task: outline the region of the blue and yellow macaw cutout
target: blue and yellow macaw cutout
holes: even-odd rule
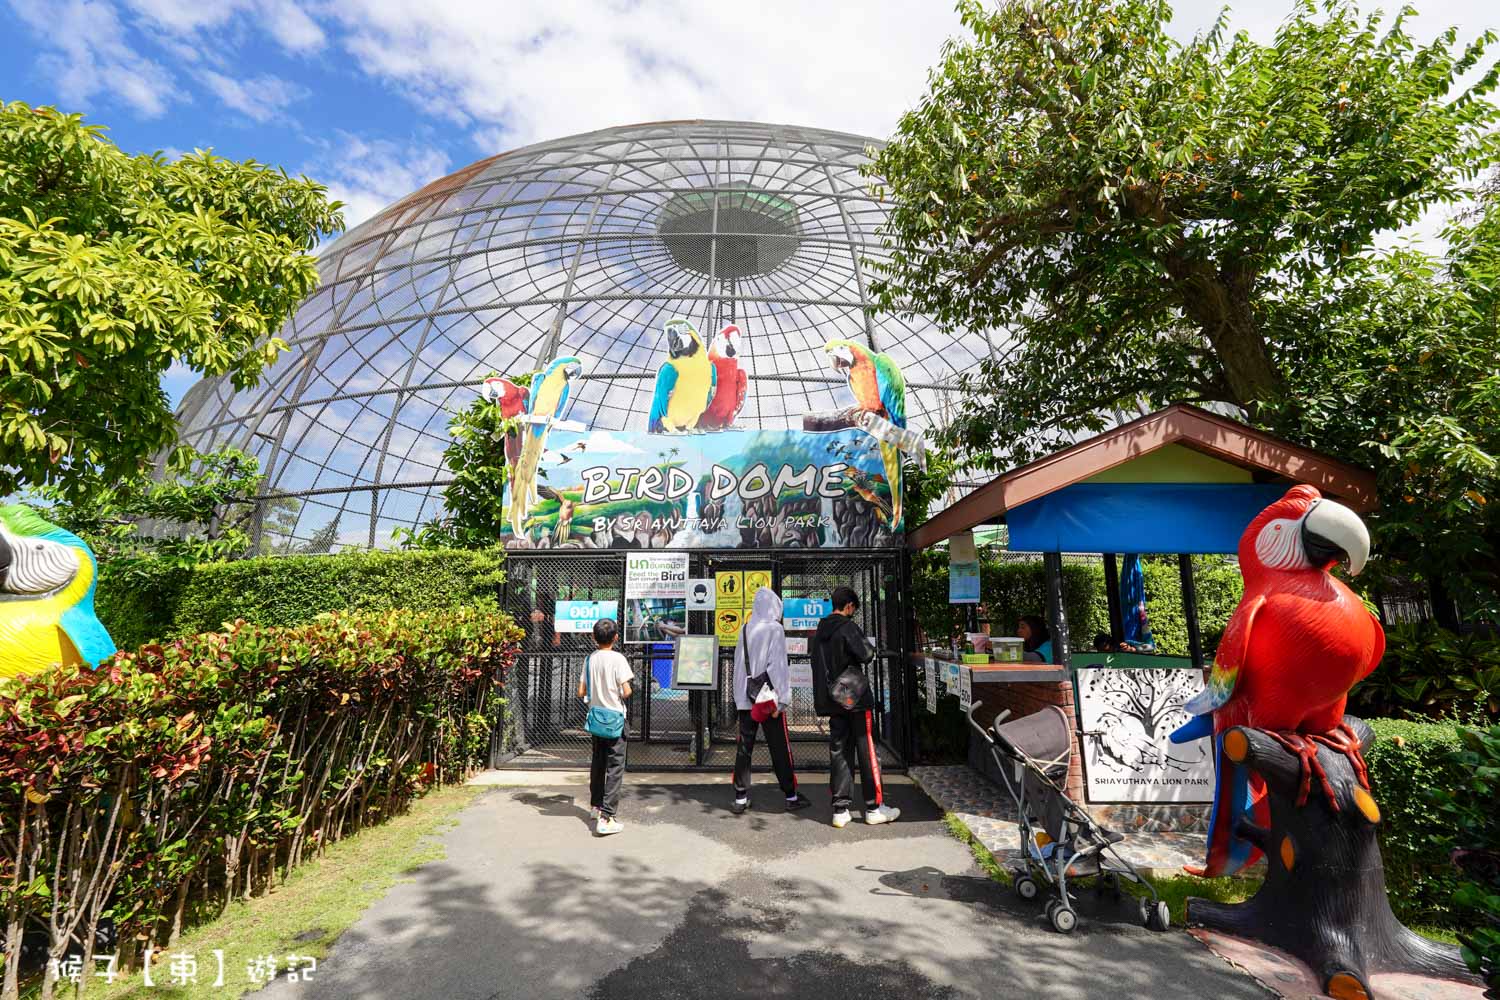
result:
[[[669,356],[659,369],[648,424],[650,433],[680,433],[695,430],[708,407],[717,382],[716,370],[701,336],[689,321],[675,317],[664,324]]]
[[[861,425],[879,440],[886,481],[890,489],[891,501],[889,510],[882,503],[875,506],[880,515],[893,529],[902,525],[902,473],[901,450],[907,438],[916,436],[904,434],[906,426],[906,390],[903,376],[894,359],[849,340],[830,340],[824,347],[834,371],[845,377],[863,419]]]
[[[116,652],[116,646],[93,610],[98,563],[82,539],[54,525],[24,505],[0,506],[0,678],[33,673],[61,664],[85,663],[94,668]]]
[[[514,536],[524,538],[526,518],[538,502],[538,472],[545,448],[549,430],[560,423],[571,393],[571,380],[582,375],[582,363],[578,358],[570,356],[555,359],[532,379],[525,414],[520,417],[523,424],[520,454],[511,471],[510,486],[509,519]]]

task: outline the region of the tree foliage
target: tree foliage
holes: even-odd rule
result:
[[[960,5],[966,36],[948,43],[925,96],[869,168],[887,184],[892,205],[875,292],[886,309],[927,312],[971,328],[1010,327],[1015,346],[965,379],[966,399],[948,434],[963,455],[981,467],[1004,469],[1103,429],[1110,415],[1189,401],[1232,409],[1253,423],[1379,471],[1384,509],[1376,523],[1378,550],[1452,582],[1469,596],[1493,589],[1495,517],[1494,243],[1488,220],[1460,227],[1450,271],[1410,253],[1372,254],[1375,237],[1415,221],[1434,205],[1457,200],[1500,151],[1499,112],[1490,99],[1500,69],[1486,62],[1491,33],[1460,49],[1453,30],[1420,44],[1405,29],[1411,13],[1362,19],[1348,0],[1298,3],[1267,45],[1228,31],[1225,20],[1185,44],[1166,33],[1171,8],[1160,0],[1026,0],[990,8],[971,1]]]
[[[498,402],[482,395],[450,418],[448,432],[452,440],[443,453],[443,465],[454,477],[444,489],[445,514],[413,530],[396,528],[396,536],[404,548],[429,549],[459,548],[480,549],[497,545],[507,517],[503,491],[508,480],[506,437],[520,433],[520,421],[505,417]],[[530,386],[532,373],[511,380],[522,387]]]
[[[263,481],[256,459],[233,449],[203,454],[188,448],[176,449],[160,475],[145,470],[109,483],[92,476],[64,487],[41,487],[35,494],[48,505],[48,519],[84,538],[102,562],[111,563],[116,574],[144,560],[182,567],[240,558],[250,553],[252,524],[256,506],[254,501]],[[261,502],[263,522],[262,547],[271,552],[279,535],[288,535],[301,501],[288,497]]]
[[[329,203],[323,186],[253,161],[234,162],[200,150],[169,163],[161,154],[128,156],[80,117],[17,102],[0,105],[0,496],[20,487],[132,474],[142,460],[175,443],[175,424],[159,378],[174,362],[205,375],[229,374],[236,389],[251,385],[286,346],[275,334],[287,315],[317,285],[312,250],[322,236],[342,229],[338,202]]]

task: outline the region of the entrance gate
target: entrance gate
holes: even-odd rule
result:
[[[492,760],[497,766],[578,768],[590,765],[591,741],[583,726],[585,712],[576,693],[586,655],[594,648],[590,633],[556,632],[553,616],[556,601],[613,601],[624,610],[625,551],[600,552],[564,551],[507,554],[504,600],[506,608],[527,631],[522,650],[508,677],[506,723],[492,741]],[[712,578],[716,573],[761,570],[771,573],[772,586],[782,598],[827,597],[837,585],[851,586],[861,599],[856,619],[880,651],[869,672],[876,703],[877,740],[886,766],[902,766],[910,734],[910,691],[907,639],[900,607],[901,554],[887,549],[690,553],[690,576]],[[699,692],[674,691],[670,687],[673,650],[671,644],[624,644],[615,647],[630,660],[636,679],[628,711],[629,762],[635,768],[728,770],[734,761],[737,727],[731,682],[734,647],[721,644],[717,690]],[[798,770],[827,770],[826,721],[814,713],[811,688],[794,686],[789,725]],[[689,633],[714,634],[714,612],[689,611]],[[756,748],[756,768],[768,768],[769,755],[762,740]],[[808,657],[792,651],[793,675]],[[811,639],[810,631],[788,636]]]

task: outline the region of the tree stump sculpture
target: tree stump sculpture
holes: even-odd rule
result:
[[[1223,734],[1223,755],[1237,767],[1248,768],[1264,779],[1269,804],[1269,829],[1241,817],[1233,833],[1257,846],[1266,855],[1266,877],[1259,891],[1244,903],[1226,904],[1198,898],[1188,900],[1188,923],[1276,946],[1310,966],[1328,995],[1344,1000],[1374,997],[1369,976],[1389,971],[1476,983],[1456,949],[1433,942],[1402,926],[1389,907],[1377,834],[1381,811],[1358,779],[1348,755],[1318,744],[1317,757],[1333,795],[1320,794],[1316,782],[1310,795],[1301,758],[1264,730],[1236,726]],[[1364,750],[1374,735],[1363,721],[1345,716]]]

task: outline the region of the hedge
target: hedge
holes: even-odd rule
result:
[[[981,568],[981,594],[994,634],[1010,634],[1022,614],[1047,614],[1044,572],[1041,561],[1003,561],[992,558],[983,561]],[[1063,596],[1073,650],[1090,650],[1094,634],[1109,632],[1108,602],[1102,563],[1063,563]],[[1150,625],[1160,653],[1185,657],[1189,652],[1186,620],[1183,613],[1180,577],[1176,560],[1163,561],[1143,560]],[[925,635],[939,640],[962,629],[963,609],[948,604],[947,556],[942,551],[929,551],[914,557],[912,585],[914,613]],[[1194,580],[1198,598],[1200,630],[1205,638],[1205,651],[1211,651],[1241,596],[1242,582],[1237,566],[1219,559],[1199,558],[1194,560]]]
[[[350,552],[333,555],[265,557],[188,568],[139,561],[120,566],[104,565],[96,598],[97,613],[121,649],[131,649],[153,640],[214,631],[237,619],[259,625],[291,627],[306,624],[322,613],[343,611],[428,610],[494,605],[503,574],[503,553],[498,550],[447,550],[443,551]]]
[[[1455,917],[1452,896],[1459,882],[1442,843],[1451,832],[1434,807],[1430,795],[1432,788],[1463,788],[1467,782],[1457,755],[1462,748],[1456,725],[1385,719],[1368,720],[1377,737],[1365,754],[1373,791],[1381,810],[1380,839],[1388,893],[1397,916],[1407,923],[1452,926]]]
[[[5,998],[17,996],[26,929],[43,929],[45,960],[26,949],[31,965],[44,968],[82,950],[82,969],[93,969],[93,949],[115,951],[121,971],[135,968],[146,948],[174,945],[187,914],[266,892],[273,881],[330,843],[400,811],[428,784],[458,781],[485,762],[503,680],[518,651],[521,631],[501,613],[457,610],[330,615],[294,629],[243,624],[119,654],[98,669],[62,668],[0,683],[0,912],[4,912]]]

